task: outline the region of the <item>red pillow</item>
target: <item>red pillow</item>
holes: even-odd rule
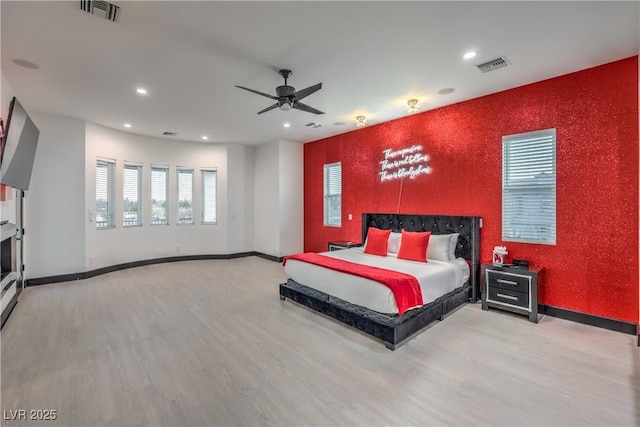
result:
[[[407,232],[402,229],[402,234],[400,248],[397,257],[399,259],[412,260],[416,261],[427,262],[426,255],[431,232]]]
[[[391,230],[383,230],[372,227],[369,227],[367,234],[366,247],[365,245],[364,253],[375,255],[383,256],[387,256],[388,241]]]

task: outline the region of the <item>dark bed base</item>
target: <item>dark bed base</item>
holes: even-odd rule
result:
[[[283,301],[287,298],[328,316],[382,340],[387,348],[394,350],[409,337],[437,319],[442,320],[444,315],[461,305],[469,301],[471,287],[467,284],[449,293],[426,305],[409,311],[401,316],[381,313],[358,306],[308,287],[289,279],[286,283],[280,284],[280,297]]]
[[[465,302],[477,302],[479,295],[479,253],[481,218],[474,216],[461,216],[406,214],[362,213],[362,243],[366,241],[368,228],[390,229],[397,232],[403,229],[412,232],[422,232],[429,231],[433,234],[441,234],[460,233],[455,251],[456,257],[463,258],[470,263],[470,276],[467,284],[422,307],[410,310],[402,315],[387,315],[358,306],[308,287],[289,279],[286,283],[280,285],[280,296],[282,300],[288,298],[382,340],[389,349],[394,350],[402,342],[436,319],[442,320],[443,316]]]

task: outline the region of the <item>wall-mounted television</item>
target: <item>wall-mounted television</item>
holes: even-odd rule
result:
[[[39,131],[33,122],[17,99],[14,96],[10,104],[9,113],[1,143],[2,147],[0,157],[0,183],[4,185],[25,191],[29,189],[31,176],[39,135]]]

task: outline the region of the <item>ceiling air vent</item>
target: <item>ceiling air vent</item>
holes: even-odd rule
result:
[[[493,60],[477,65],[477,68],[484,73],[485,73],[501,68],[506,67],[509,63],[506,57],[500,57]]]
[[[313,122],[311,122],[305,125],[307,127],[317,128],[322,126],[323,125]]]
[[[162,135],[169,136],[174,136],[178,134],[175,132],[166,131],[162,133],[164,134]]]
[[[113,22],[117,22],[119,18],[120,13],[120,7],[114,4],[101,0],[81,0],[80,3],[81,10],[99,17],[109,20]]]

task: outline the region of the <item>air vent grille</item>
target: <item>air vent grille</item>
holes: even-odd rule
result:
[[[119,18],[120,12],[120,7],[114,4],[107,2],[103,0],[80,0],[80,6],[81,10],[94,15],[108,20],[113,22],[117,22]]]
[[[305,125],[307,127],[317,128],[322,126],[322,125],[315,122],[311,122]]]
[[[509,64],[508,60],[504,57],[500,57],[493,60],[477,65],[477,68],[484,73],[485,73],[501,68],[505,67]]]

